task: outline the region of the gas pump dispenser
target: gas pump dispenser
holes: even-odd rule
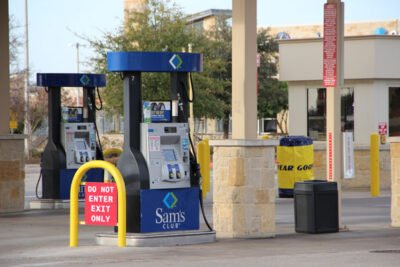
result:
[[[37,73],[37,85],[45,87],[48,93],[48,127],[49,131],[48,142],[42,155],[41,164],[42,186],[42,198],[56,200],[69,199],[70,188],[73,176],[78,168],[83,164],[89,161],[97,159],[102,159],[102,153],[100,143],[96,141],[96,116],[95,89],[106,85],[106,79],[105,75],[97,74],[71,74]],[[61,87],[82,87],[83,91],[83,107],[61,107]],[[87,172],[86,181],[102,181],[103,173],[102,169],[94,169]],[[83,197],[83,190],[81,190],[80,197]]]
[[[125,180],[127,196],[127,232],[140,233],[199,229],[199,174],[198,165],[190,149],[190,140],[188,120],[188,73],[202,71],[202,55],[191,53],[149,52],[110,52],[107,56],[109,71],[122,73],[124,88],[124,148],[117,165]],[[141,72],[170,72],[170,101],[143,101],[141,95]]]

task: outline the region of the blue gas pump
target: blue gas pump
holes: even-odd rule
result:
[[[96,134],[98,138],[96,123],[96,116],[95,89],[106,85],[106,79],[105,75],[99,74],[90,74],[42,73],[37,73],[37,85],[45,87],[48,94],[48,141],[41,158],[42,194],[43,199],[61,200],[68,199],[72,180],[77,168],[86,162],[97,159],[102,159],[102,154],[100,140],[96,141]],[[61,87],[67,87],[82,88],[83,92],[83,107],[62,107],[61,98]],[[103,173],[102,169],[92,169],[86,175],[86,181],[102,181]],[[82,189],[80,197],[84,197]]]
[[[200,197],[199,182],[200,175],[198,166],[193,153],[194,149],[190,150],[191,144],[188,121],[189,100],[188,93],[188,84],[189,72],[202,72],[202,55],[194,53],[150,52],[109,52],[107,58],[109,71],[121,73],[123,79],[124,101],[124,148],[117,165],[125,181],[127,198],[127,232],[139,233],[190,230],[199,230],[199,201]],[[143,101],[141,91],[141,76],[142,72],[163,72],[170,73],[170,101]]]

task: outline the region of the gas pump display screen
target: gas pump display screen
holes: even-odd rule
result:
[[[76,144],[77,149],[80,150],[86,150],[86,145],[84,141],[77,141]]]
[[[163,154],[165,161],[176,161],[176,158],[175,153],[173,149],[165,149],[164,151],[163,149]]]

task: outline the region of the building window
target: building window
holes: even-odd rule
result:
[[[201,134],[207,133],[207,124],[206,119],[202,118],[201,119],[195,118],[194,121],[194,132],[197,133],[203,133]]]
[[[312,137],[315,140],[325,140],[326,126],[326,92],[325,88],[313,88],[307,90],[307,102],[308,120],[307,118],[308,124],[308,136]]]
[[[341,91],[341,116],[342,128],[342,132],[348,131],[353,132],[354,130],[354,89],[352,88],[342,88]]]
[[[400,136],[400,87],[389,87],[389,136]]]
[[[222,119],[217,119],[215,120],[216,124],[216,132],[219,133],[223,132],[223,124],[224,120]]]
[[[286,32],[279,32],[278,34],[277,32],[276,39],[281,40],[286,40],[291,39],[290,35]]]
[[[276,119],[272,118],[264,118],[258,120],[259,126],[259,133],[276,133],[277,131],[277,123]]]
[[[204,31],[204,21],[202,20],[200,21],[198,21],[191,24],[192,28],[197,32],[200,33]]]
[[[308,136],[312,137],[313,139],[318,141],[322,141],[326,140],[326,88],[309,88],[307,91],[307,124]],[[354,88],[342,88],[341,93],[341,111],[342,131],[354,131]]]
[[[215,129],[216,133],[223,133],[224,131],[224,119],[216,119],[215,122],[216,122],[216,126]],[[229,127],[228,131],[231,132],[232,130],[232,121],[230,117],[229,120]]]

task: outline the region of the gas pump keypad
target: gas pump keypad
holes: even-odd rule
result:
[[[190,187],[190,173],[188,137],[188,127],[187,123],[148,123],[150,124],[141,123],[141,151],[145,158],[149,167],[150,181],[150,189],[179,188]]]
[[[66,169],[72,169],[79,168],[83,164],[89,161],[96,159],[96,137],[95,132],[94,123],[62,123],[61,132],[61,141],[65,150],[66,156]]]

